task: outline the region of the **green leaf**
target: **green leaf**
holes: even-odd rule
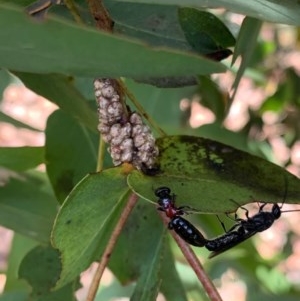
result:
[[[30,0],[1,0],[2,2],[13,3],[16,5],[24,6],[24,7],[34,2],[46,2],[43,0],[36,0],[38,1]],[[52,1],[54,0],[49,0]]]
[[[226,95],[222,94],[216,83],[212,81],[209,77],[201,76],[199,79],[199,93],[201,97],[200,102],[205,106],[212,110],[216,116],[216,117],[218,121],[222,121],[226,116],[227,103],[226,102]]]
[[[189,134],[192,135],[200,137],[205,138],[226,144],[244,151],[249,151],[248,138],[244,133],[238,132],[233,132],[225,128],[222,124],[218,123],[214,123],[210,124],[206,124],[194,130]]]
[[[14,233],[14,235],[12,243],[8,260],[8,266],[6,272],[6,279],[4,291],[6,292],[21,291],[29,293],[31,290],[27,282],[22,279],[18,278],[18,272],[20,264],[26,254],[32,249],[37,246],[37,242],[24,236],[17,234],[19,233]]]
[[[180,128],[181,126],[182,113],[179,109],[180,105],[180,101],[184,98],[192,97],[192,95],[196,93],[195,87],[173,88],[159,88],[148,85],[143,84],[139,84],[131,80],[126,80],[126,86],[133,92],[135,96],[142,105],[149,115],[154,117],[156,122],[163,128],[166,126],[170,127],[170,132],[177,133],[176,129]]]
[[[193,8],[188,8],[178,8],[178,14],[180,23],[185,35],[186,39],[195,50],[200,53],[212,53],[217,51],[223,48],[234,46],[235,42],[235,39],[231,33],[225,25],[216,17],[212,13],[198,10]]]
[[[279,270],[275,268],[271,268],[269,269],[266,267],[261,265],[257,267],[256,273],[259,281],[265,285],[265,287],[269,289],[272,293],[276,294],[280,294],[288,292],[291,288],[292,284],[290,282],[287,278],[284,272]]]
[[[10,73],[5,70],[0,70],[0,101],[0,103],[3,95],[3,93],[4,91],[11,82],[13,82],[13,78]]]
[[[282,1],[274,0],[254,0],[250,1],[240,0],[209,0],[211,1],[203,0],[185,0],[183,5],[197,7],[201,9],[206,8],[219,8],[221,7],[233,12],[253,17],[262,20],[271,22],[288,24],[293,25],[300,25],[300,21],[299,17],[300,13],[300,7],[297,0]],[[183,3],[181,0],[155,0],[157,1],[149,0],[138,0],[139,3],[144,3],[151,4],[156,3],[170,5],[182,5]],[[119,2],[137,2],[137,0],[116,0]]]
[[[138,202],[125,225],[119,238],[109,263],[109,267],[117,277],[121,283],[127,283],[139,279],[147,260],[152,260],[153,254],[160,243],[161,237],[165,229],[159,217],[156,209],[153,205],[146,202]]]
[[[0,301],[28,301],[29,297],[29,294],[25,292],[13,291],[14,292],[10,292],[1,294],[0,299]]]
[[[185,293],[176,271],[174,264],[174,259],[169,248],[169,245],[162,241],[164,235],[167,230],[160,219],[155,206],[146,202],[138,202],[125,225],[115,247],[109,262],[109,267],[122,284],[126,284],[138,280],[137,288],[134,294],[137,300],[145,300],[146,296],[142,298],[140,294],[144,293],[149,294],[149,290],[153,290],[153,299],[162,279],[162,286],[161,290],[168,300],[181,301],[185,301]],[[151,277],[146,276],[151,274]],[[145,289],[142,291],[142,286]]]
[[[28,73],[20,72],[14,72],[15,75],[19,77],[26,87],[30,89],[36,93],[48,99],[59,106],[62,109],[70,114],[92,130],[96,130],[98,122],[96,112],[90,108],[86,100],[75,87],[72,78],[65,76],[57,74],[45,75]],[[90,85],[90,89],[93,90],[93,84],[91,80]]]
[[[82,180],[74,189],[67,198],[60,210],[56,219],[52,233],[52,242],[55,248],[57,248],[61,254],[62,264],[62,272],[56,287],[61,287],[71,281],[83,271],[95,260],[99,259],[114,228],[117,222],[124,205],[128,191],[125,176],[121,172],[121,168],[110,169],[98,174],[89,175]]]
[[[184,50],[193,51],[192,48],[186,40],[180,25],[177,14],[178,8],[177,6],[160,5],[161,4],[148,5],[137,3],[120,3],[113,1],[105,1],[106,5],[111,17],[114,21],[114,32],[119,33],[128,37],[133,37],[148,43],[153,46],[166,46],[172,48]]]
[[[202,138],[187,136],[171,136],[157,140],[160,153],[159,157],[160,173],[154,177],[148,177],[135,170],[128,177],[128,182],[131,188],[139,195],[152,202],[156,202],[153,189],[163,186],[168,186],[177,195],[176,202],[180,205],[188,205],[196,209],[200,212],[210,213],[231,212],[236,210],[237,206],[232,200],[241,205],[247,203],[255,201],[275,203],[284,201],[285,196],[287,203],[299,203],[300,189],[300,180],[296,177],[278,166],[262,159],[220,143]]]
[[[37,301],[50,301],[54,300],[59,301],[75,301],[74,292],[76,289],[80,287],[78,282],[70,283],[64,287],[56,291],[52,291],[52,289],[59,277],[61,269],[61,263],[58,251],[49,246],[38,246],[30,251],[24,258],[20,266],[19,273],[19,277],[27,280],[27,282],[31,285],[32,289],[30,300]]]
[[[44,163],[44,147],[0,147],[0,166],[17,171],[22,171],[33,168],[40,164]]]
[[[37,246],[28,253],[24,258],[20,266],[19,273],[19,277],[27,280],[27,281],[33,288],[33,293],[37,294],[40,293],[41,295],[48,291],[54,286],[58,279],[61,269],[61,265],[59,257],[59,252],[51,247],[47,246]],[[43,272],[47,271],[46,274]]]
[[[160,273],[161,263],[163,259],[163,251],[164,239],[163,235],[160,235],[156,243],[150,258],[149,257],[145,260],[142,271],[142,275],[139,278],[136,286],[132,296],[130,300],[135,301],[145,300],[146,301],[156,301],[161,282],[161,278]]]
[[[136,283],[132,283],[125,286],[122,286],[118,280],[113,279],[112,283],[108,285],[103,286],[98,290],[97,295],[95,299],[95,301],[111,300],[115,300],[118,298],[120,299],[126,297],[129,299],[134,289]]]
[[[195,76],[177,76],[173,77],[145,77],[135,78],[135,80],[139,83],[143,83],[155,86],[159,88],[178,88],[190,86],[195,86],[197,83],[197,77]]]
[[[187,299],[185,291],[182,283],[178,275],[178,273],[175,266],[175,262],[174,257],[169,246],[170,245],[166,245],[164,252],[164,257],[162,263],[161,272],[162,282],[161,287],[161,291],[167,300],[178,301],[187,301]]]
[[[58,200],[62,203],[73,188],[81,179],[89,173],[96,170],[97,150],[99,135],[91,132],[86,128],[75,120],[72,116],[60,110],[56,111],[48,118],[46,130],[46,140],[45,151],[47,172]]]
[[[279,113],[283,112],[285,108],[288,104],[294,105],[299,107],[300,99],[300,92],[299,81],[300,77],[296,74],[295,69],[289,68],[285,70],[285,77],[284,82],[279,85],[275,93],[267,98],[262,105],[260,109],[261,114],[267,111],[271,111]]]
[[[4,180],[4,184],[0,190],[0,224],[17,232],[41,242],[48,242],[49,240],[51,229],[57,209],[57,204],[48,181],[44,173],[35,172],[17,173],[7,171],[7,179]]]
[[[42,23],[32,22],[20,7],[14,7],[4,3],[0,3],[0,40],[6,41],[5,47],[0,47],[0,66],[11,70],[36,73],[57,73],[96,77],[100,76],[113,78],[123,76],[133,77],[152,76],[164,76],[187,75],[205,74],[217,72],[223,72],[227,69],[221,64],[201,57],[194,54],[182,52],[175,50],[150,47],[146,44],[96,30],[86,26],[80,26],[70,22],[53,17],[49,15],[46,22]]]
[[[238,36],[236,46],[233,54],[232,63],[233,65],[239,55],[242,59],[234,82],[232,86],[234,92],[231,98],[233,100],[237,91],[238,86],[241,79],[246,69],[250,62],[257,44],[257,40],[262,24],[262,22],[256,19],[246,17],[243,22]]]
[[[6,114],[2,112],[0,112],[0,121],[2,122],[6,122],[11,124],[15,126],[15,127],[28,129],[33,131],[37,131],[39,132],[41,131],[24,123],[17,120]]]
[[[105,1],[106,6],[114,22],[114,32],[141,40],[152,46],[159,47],[169,47],[175,49],[188,51],[197,53],[190,45],[187,41],[179,23],[178,16],[178,6],[148,5],[136,3],[120,3],[112,1]],[[180,87],[196,85],[197,81],[195,76],[156,77],[140,76],[142,77],[134,77],[137,81],[160,87]],[[199,50],[198,53],[201,54],[206,53],[205,51]]]
[[[252,154],[253,155],[260,157],[269,161],[274,162],[273,152],[270,145],[267,141],[263,141],[253,140],[249,139],[246,132],[233,132],[228,130],[224,128],[223,124],[217,123],[213,123],[204,125],[194,130],[190,131],[186,131],[184,134],[196,136],[206,138],[229,145],[238,149]]]
[[[289,91],[288,90],[289,88],[286,82],[283,86],[279,86],[275,93],[267,98],[266,99],[259,110],[262,115],[265,112],[271,111],[279,114],[283,112],[284,108],[286,105],[287,98],[286,97]]]
[[[85,99],[89,101],[89,105],[92,101],[92,103],[95,103],[95,94],[93,85],[92,85],[94,81],[94,78],[90,77],[79,77],[77,76],[73,78],[73,83],[76,89],[82,94]]]

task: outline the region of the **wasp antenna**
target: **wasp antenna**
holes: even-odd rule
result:
[[[284,204],[287,198],[288,186],[288,180],[286,175],[284,173],[284,190],[283,201],[280,208],[282,208],[282,207]]]
[[[281,211],[281,213],[294,212],[300,211],[300,209],[295,209],[293,210],[289,210]]]

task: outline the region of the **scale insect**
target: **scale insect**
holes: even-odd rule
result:
[[[157,209],[161,211],[165,212],[166,216],[170,218],[170,221],[168,225],[168,228],[175,231],[180,237],[188,243],[195,246],[202,247],[206,244],[206,240],[207,241],[197,228],[193,226],[190,222],[183,218],[182,215],[186,214],[185,209],[192,209],[188,206],[176,207],[175,202],[176,197],[175,194],[171,194],[171,190],[167,187],[160,187],[155,190],[155,194],[158,198],[157,202],[159,206]]]

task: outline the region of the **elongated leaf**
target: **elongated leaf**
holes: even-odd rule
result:
[[[174,260],[170,252],[169,245],[165,243],[162,244],[163,235],[165,234],[166,229],[159,217],[155,206],[146,202],[139,202],[132,212],[120,236],[110,259],[109,266],[121,283],[126,284],[136,280],[140,281],[137,288],[134,293],[134,297],[138,300],[145,300],[141,297],[137,297],[144,293],[149,297],[154,297],[162,279],[163,286],[161,290],[170,300],[179,301],[185,301],[185,293],[174,266]],[[151,279],[147,276],[151,273]],[[144,292],[140,289],[144,286]],[[148,290],[154,290],[151,294]]]
[[[132,212],[119,238],[116,246],[109,263],[109,266],[121,283],[126,283],[137,280],[141,275],[146,261],[152,259],[158,244],[160,244],[161,237],[165,230],[159,217],[156,208],[151,204],[144,202],[139,202]],[[137,240],[140,244],[136,244]]]
[[[70,114],[92,130],[96,131],[97,125],[97,119],[96,112],[90,108],[86,100],[74,86],[72,79],[66,76],[61,75],[57,74],[45,75],[29,73],[19,72],[15,72],[15,75],[19,77],[26,87],[30,89],[36,93],[48,99],[59,106],[62,109]],[[91,80],[89,89],[93,91],[93,83]]]
[[[109,300],[113,300],[118,298],[120,299],[125,297],[129,298],[134,290],[135,284],[136,283],[132,283],[128,285],[124,286],[123,286],[116,280],[115,280],[109,285],[103,286],[97,293],[97,295],[95,299],[95,301]]]
[[[178,14],[179,20],[184,33],[187,40],[194,49],[201,53],[212,53],[224,48],[234,46],[235,42],[235,39],[231,33],[225,25],[216,17],[211,13],[203,11],[198,10],[193,8],[178,8]]]
[[[44,163],[44,147],[0,147],[0,166],[1,166],[17,171],[23,171],[28,169],[33,168],[40,164]]]
[[[286,203],[299,203],[300,195],[300,180],[280,167],[262,159],[217,142],[202,138],[187,136],[171,136],[157,140],[160,152],[159,160],[161,173],[154,177],[147,177],[136,171],[129,175],[128,182],[135,192],[152,202],[156,202],[153,189],[163,186],[169,186],[177,196],[176,201],[180,205],[188,205],[202,212],[210,213],[234,211],[238,206],[235,202],[241,205],[247,203],[255,201],[266,202],[282,202],[286,196]]]
[[[36,172],[19,173],[7,172],[7,180],[1,188],[0,191],[0,224],[17,232],[30,237],[41,242],[48,242],[52,226],[56,212],[57,203],[54,197],[50,186],[45,174]]]
[[[149,301],[155,301],[157,297],[160,288],[161,282],[160,267],[161,269],[161,262],[163,259],[163,249],[164,237],[160,234],[156,243],[151,257],[146,258],[145,263],[142,270],[142,274],[138,281],[132,296],[131,297],[131,301],[138,301],[142,300]]]
[[[187,299],[185,291],[182,283],[178,275],[175,265],[175,261],[170,248],[169,245],[165,247],[164,253],[164,257],[162,263],[161,270],[162,282],[161,287],[161,291],[167,300],[178,301],[187,301]]]
[[[5,70],[0,70],[0,101],[1,102],[2,97],[3,93],[6,88],[13,80],[11,75]]]
[[[233,56],[232,63],[233,65],[238,56],[241,56],[242,60],[240,65],[234,82],[232,86],[234,90],[234,92],[231,98],[234,99],[240,81],[252,57],[255,48],[257,43],[257,39],[262,25],[262,22],[259,20],[247,17],[244,20],[239,33],[235,50]]]
[[[130,76],[128,77],[187,75],[204,74],[216,72],[223,72],[226,68],[220,64],[193,54],[159,48],[151,48],[147,45],[138,42],[101,32],[89,27],[80,26],[48,16],[47,22],[41,23],[33,22],[20,8],[11,6],[5,3],[0,3],[0,40],[6,41],[5,47],[0,47],[0,66],[11,70],[38,73],[55,73],[72,74],[82,76],[98,77],[100,75],[104,77],[109,77]]]
[[[226,116],[227,103],[226,100],[226,94],[221,92],[220,90],[215,83],[209,78],[205,76],[200,76],[199,81],[198,89],[201,99],[201,103],[213,111],[218,121],[222,121]]]
[[[81,179],[89,173],[96,171],[97,146],[99,138],[97,134],[90,131],[65,112],[60,110],[53,113],[48,119],[46,131],[46,162],[47,172],[57,197],[61,204],[73,188]]]
[[[201,8],[218,8],[220,7],[228,9],[230,11],[238,13],[245,15],[251,16],[258,19],[277,23],[281,23],[293,25],[300,25],[300,21],[299,16],[300,12],[300,8],[297,0],[282,1],[274,0],[254,0],[250,1],[240,0],[209,0],[211,1],[203,0],[185,0],[184,3],[185,6],[191,6]],[[122,2],[133,2],[146,3],[150,4],[157,3],[171,5],[182,5],[183,3],[181,0],[135,0],[116,0]]]
[[[114,26],[114,31],[124,35],[142,40],[153,46],[163,46],[177,49],[193,51],[193,49],[186,40],[180,25],[177,14],[178,10],[178,6],[162,5],[158,4],[154,5],[149,5],[138,3],[121,3],[114,1],[105,1],[110,14],[115,23]]]
[[[184,290],[177,274],[174,264],[174,260],[169,249],[169,245],[162,241],[166,229],[159,217],[155,206],[145,202],[139,202],[131,214],[123,229],[109,262],[109,267],[120,281],[124,284],[137,280],[139,281],[132,297],[138,300],[149,300],[145,298],[154,298],[162,281],[163,286],[161,290],[170,300],[179,301],[186,301]]]
[[[124,204],[125,197],[128,192],[128,188],[126,184],[125,177],[121,172],[122,168],[114,168],[100,173],[87,176],[78,184],[70,194],[62,206],[56,219],[52,234],[52,240],[54,247],[58,249],[61,254],[62,264],[62,272],[56,287],[61,287],[71,281],[90,265],[94,260],[99,259],[104,249],[114,227],[119,217]]]
[[[28,130],[39,131],[39,132],[41,131],[28,125],[15,119],[8,115],[2,112],[0,112],[0,121],[2,122],[6,122],[11,124],[17,127],[21,128],[30,129]]]
[[[114,33],[119,33],[124,36],[135,38],[145,42],[150,45],[156,47],[165,47],[197,53],[189,44],[186,39],[180,26],[177,14],[178,6],[148,5],[137,3],[122,3],[111,1],[104,1],[111,17],[114,21]],[[194,85],[197,83],[195,76],[158,77],[149,77],[143,76],[134,78],[140,82],[141,82],[160,87],[178,87]]]

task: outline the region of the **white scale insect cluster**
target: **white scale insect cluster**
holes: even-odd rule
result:
[[[108,152],[109,150],[115,166],[119,165],[125,162],[133,164],[136,168],[140,169],[145,166],[147,168],[151,169],[158,155],[158,149],[155,144],[155,140],[149,127],[144,123],[139,113],[127,111],[123,101],[121,100],[113,81],[109,79],[103,78],[94,80],[95,95],[98,107],[99,122],[98,129],[102,135],[104,141],[109,144]]]

